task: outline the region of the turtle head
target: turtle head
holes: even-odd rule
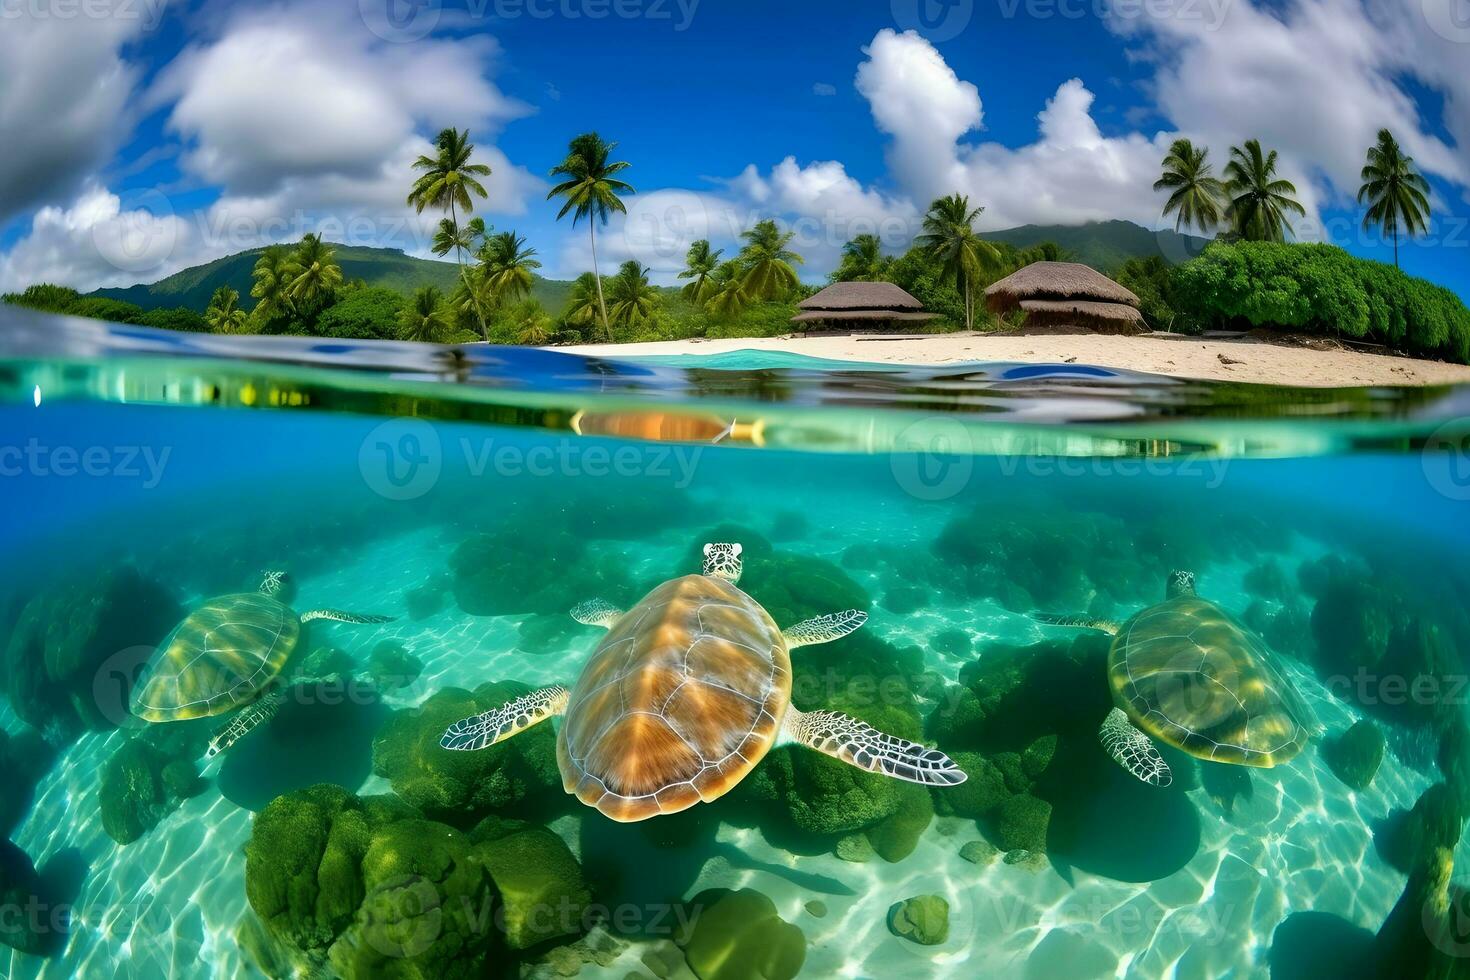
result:
[[[738,543],[706,543],[703,549],[704,558],[702,571],[705,576],[722,578],[732,583],[738,583],[742,569],[741,556],[744,548]]]
[[[259,587],[260,592],[269,596],[274,596],[283,589],[285,572],[281,570],[266,570],[263,574],[263,579]]]
[[[1182,570],[1175,570],[1170,573],[1166,590],[1166,597],[1170,599],[1181,596],[1192,596],[1196,594],[1195,581],[1195,576],[1192,571]]]

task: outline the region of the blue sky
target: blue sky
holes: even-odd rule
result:
[[[931,197],[958,189],[986,207],[981,229],[1120,217],[1158,228],[1160,199],[1150,188],[1168,141],[1182,133],[1208,145],[1219,169],[1233,144],[1253,135],[1275,149],[1309,210],[1298,237],[1336,242],[1359,254],[1391,260],[1389,246],[1358,229],[1357,170],[1377,128],[1389,125],[1433,182],[1436,217],[1430,240],[1402,248],[1404,267],[1470,296],[1470,72],[1470,11],[1458,0],[1317,0],[937,0],[754,2],[691,0],[298,0],[277,4],[140,0],[102,0],[101,16],[63,16],[62,0],[5,9],[0,50],[0,135],[11,150],[0,163],[0,289],[45,279],[83,287],[151,280],[200,261],[312,230],[355,244],[389,244],[423,255],[434,216],[415,217],[402,206],[413,158],[442,125],[466,126],[494,175],[482,211],[492,224],[527,235],[550,275],[571,277],[589,265],[585,229],[555,222],[545,178],[573,134],[594,128],[617,142],[638,194],[598,242],[604,266],[634,256],[669,282],[693,236],[733,250],[740,228],[769,215],[797,229],[807,279],[821,279],[851,235],[873,230],[898,252]]]

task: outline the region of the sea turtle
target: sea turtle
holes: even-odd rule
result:
[[[740,544],[706,544],[702,572],[663,582],[626,613],[601,600],[586,601],[571,610],[577,621],[609,629],[572,688],[549,686],[448,727],[440,744],[450,750],[481,750],[556,715],[565,716],[555,744],[565,790],[616,821],[631,822],[680,811],[722,796],[751,771],[777,742],[797,742],[865,770],[917,783],[953,787],[967,777],[944,753],[876,730],[862,721],[831,711],[801,711],[791,705],[790,649],[837,639],[864,625],[866,613],[852,610],[816,617],[782,631],[760,604],[736,586],[742,569]]]
[[[1269,769],[1296,756],[1319,726],[1312,711],[1277,663],[1266,643],[1216,605],[1196,595],[1194,573],[1176,570],[1169,575],[1165,601],[1147,608],[1122,623],[1086,617],[1034,614],[1038,621],[1054,625],[1096,629],[1115,636],[1107,660],[1108,678],[1115,704],[1100,729],[1101,742],[1110,756],[1137,778],[1158,787],[1172,783],[1172,772],[1151,741],[1150,736],[1203,760]]]
[[[168,636],[133,689],[131,714],[153,724],[235,713],[228,723],[212,735],[205,758],[213,758],[261,723],[272,718],[284,701],[283,687],[327,681],[329,677],[297,673],[286,686],[275,683],[296,646],[304,622],[321,619],[357,624],[388,623],[393,617],[350,613],[331,609],[312,610],[298,615],[276,597],[283,587],[283,572],[267,572],[257,592],[226,595],[208,600],[193,610]]]

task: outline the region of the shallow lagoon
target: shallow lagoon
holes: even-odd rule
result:
[[[382,374],[156,357],[123,365],[30,356],[6,368],[5,444],[39,447],[8,477],[0,759],[23,789],[4,809],[8,909],[4,973],[14,977],[399,975],[770,976],[1342,976],[1342,963],[1416,975],[1458,963],[1455,935],[1436,926],[1454,900],[1466,757],[1461,655],[1470,641],[1464,502],[1430,435],[1455,416],[1456,395],[1270,398],[1121,387],[1108,373],[822,374],[827,365],[713,363],[696,369],[486,365]],[[971,777],[962,787],[923,789],[864,774],[798,746],[779,747],[721,800],[640,824],[614,824],[562,792],[549,724],[479,754],[447,754],[436,745],[445,724],[538,686],[570,683],[603,634],[569,619],[568,608],[594,595],[628,607],[658,581],[697,570],[700,544],[743,542],[746,590],[782,625],[849,606],[868,610],[868,624],[848,638],[792,652],[794,704],[842,710],[948,752]],[[1159,601],[1173,568],[1195,571],[1199,592],[1261,634],[1324,730],[1298,757],[1269,770],[1200,762],[1165,747],[1176,780],[1162,790],[1136,781],[1102,753],[1096,731],[1109,706],[1106,636],[1037,624],[1033,610],[1122,618]],[[297,654],[379,682],[298,687],[278,714],[205,768],[201,748],[221,719],[149,727],[127,717],[127,688],[178,619],[211,596],[254,589],[265,569],[285,570],[292,609],[329,607],[396,616],[383,625],[309,622]],[[764,421],[759,438],[659,442],[638,411]],[[579,410],[644,438],[580,437],[569,421]],[[100,472],[66,476],[57,447],[105,452]]]

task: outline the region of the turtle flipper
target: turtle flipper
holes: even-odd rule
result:
[[[578,604],[570,610],[570,615],[579,623],[591,626],[597,626],[610,629],[625,612],[602,599],[591,599]]]
[[[1143,782],[1159,787],[1168,787],[1172,782],[1172,772],[1148,736],[1132,725],[1124,711],[1115,707],[1110,712],[1100,729],[1099,735],[1105,751],[1121,766]]]
[[[301,614],[300,618],[302,622],[320,619],[342,622],[352,624],[379,624],[393,621],[396,617],[383,615],[367,614],[360,614],[332,609],[316,609]]]
[[[474,751],[486,748],[546,719],[562,714],[568,702],[569,692],[562,686],[552,686],[534,691],[513,700],[498,708],[462,720],[450,726],[441,738],[441,748],[454,751]]]
[[[940,786],[953,786],[964,782],[968,776],[945,753],[880,731],[859,720],[840,713],[822,710],[803,712],[789,706],[783,723],[785,735],[791,740],[865,770],[916,783]]]
[[[285,699],[283,694],[275,692],[262,697],[234,715],[227,724],[216,731],[211,738],[206,749],[205,758],[211,759],[228,749],[241,738],[260,725],[275,716]]]
[[[1056,615],[1036,612],[1030,617],[1041,624],[1097,630],[1112,635],[1116,635],[1120,632],[1122,624],[1116,621],[1091,617],[1084,615]]]
[[[838,639],[860,628],[867,621],[867,613],[861,610],[851,609],[840,612],[816,617],[797,623],[782,632],[789,649],[828,642]]]

